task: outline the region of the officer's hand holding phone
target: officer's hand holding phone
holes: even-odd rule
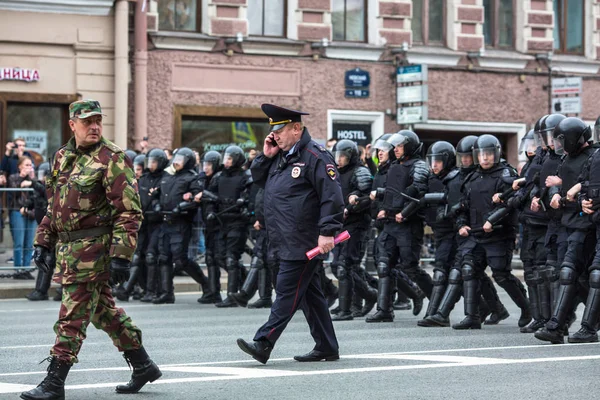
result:
[[[271,158],[275,156],[279,151],[280,150],[274,138],[274,134],[270,133],[265,139],[263,147],[263,153],[266,157]]]

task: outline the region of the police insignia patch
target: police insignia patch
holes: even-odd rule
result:
[[[301,171],[300,167],[297,167],[297,166],[292,169],[291,174],[292,178],[298,178],[300,175]]]
[[[337,179],[336,178],[336,171],[335,166],[331,164],[327,164],[326,167],[327,175],[333,180]]]

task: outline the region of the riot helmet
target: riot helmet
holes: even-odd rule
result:
[[[545,148],[547,147],[542,137],[541,128],[543,121],[548,117],[548,113],[538,119],[535,124],[533,129],[534,131],[534,135],[535,139],[538,144],[538,146]]]
[[[473,153],[473,148],[478,136],[470,135],[461,139],[458,143],[456,149],[456,161],[457,167],[461,168],[469,168],[474,166]]]
[[[40,182],[41,181],[49,175],[50,171],[50,166],[49,162],[43,162],[38,166],[37,171],[37,178]]]
[[[124,150],[125,154],[130,160],[133,163],[134,160],[137,155],[138,155],[136,151],[129,149]]]
[[[519,155],[525,153],[530,160],[534,157],[538,144],[537,140],[535,140],[534,129],[531,129],[522,139],[519,148],[519,152],[518,150]]]
[[[566,118],[563,114],[550,114],[541,122],[540,127],[540,137],[546,147],[555,146],[553,132],[555,128],[560,122]]]
[[[484,169],[489,169],[494,165],[499,163],[501,158],[501,145],[499,141],[495,136],[489,134],[485,134],[479,137],[478,137],[474,144],[473,151],[473,155],[474,163],[480,166]]]
[[[581,149],[584,144],[590,140],[592,135],[591,128],[580,119],[574,117],[570,117],[562,120],[553,130],[555,151],[558,154],[566,153],[570,155],[576,155]]]
[[[203,155],[202,159],[203,167],[203,171],[208,175],[212,175],[217,172],[220,165],[221,165],[222,159],[220,152],[214,151],[209,151]],[[210,167],[212,173],[208,174],[207,171]]]
[[[595,122],[594,127],[593,138],[596,143],[600,142],[600,118],[599,116]]]
[[[162,172],[168,165],[169,161],[166,153],[164,150],[157,148],[153,148],[148,152],[145,160],[146,164],[146,169],[153,173],[156,172]]]
[[[392,161],[396,159],[394,151],[394,148],[387,140],[393,135],[388,133],[381,136],[375,143],[373,147],[376,151],[376,156],[379,162],[383,163],[386,161]],[[379,154],[380,150],[381,151],[387,154],[387,159],[381,161]]]
[[[224,153],[223,160],[223,164],[225,168],[241,168],[243,164],[244,164],[246,160],[244,152],[240,147],[235,145],[232,145],[227,147]],[[228,166],[227,163],[231,163]]]
[[[454,146],[448,142],[444,141],[437,141],[430,146],[426,156],[429,167],[437,176],[443,171],[449,171],[456,166],[456,152]]]
[[[133,161],[134,166],[139,165],[143,168],[145,167],[145,161],[146,157],[144,154],[140,154],[136,156]]]
[[[183,147],[178,149],[173,156],[172,161],[173,166],[177,171],[182,170],[189,170],[193,169],[196,165],[196,156],[193,150],[187,147]]]
[[[336,165],[340,168],[350,165],[354,165],[358,163],[359,157],[359,152],[358,147],[356,143],[352,141],[347,139],[339,140],[334,147],[334,154]]]
[[[415,132],[408,130],[402,130],[390,136],[388,142],[394,146],[395,149],[398,146],[404,146],[404,151],[403,155],[399,157],[400,162],[401,161],[407,158],[413,157],[419,155],[422,148],[422,144],[418,136]]]

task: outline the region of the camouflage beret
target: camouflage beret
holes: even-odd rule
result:
[[[103,115],[100,104],[98,101],[90,99],[81,100],[71,103],[69,107],[69,117],[72,118],[78,117],[76,118],[84,119],[90,117],[94,115]]]

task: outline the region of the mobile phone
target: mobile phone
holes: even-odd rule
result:
[[[272,146],[276,146],[278,145],[275,139],[271,136],[269,136],[269,142]]]

